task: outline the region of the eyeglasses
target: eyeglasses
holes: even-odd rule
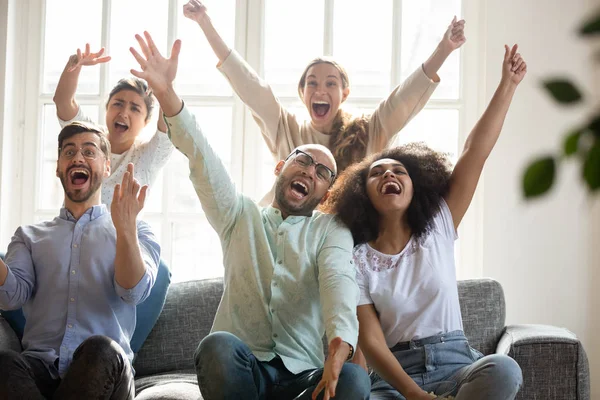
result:
[[[102,152],[96,145],[92,144],[87,144],[79,148],[74,145],[69,144],[62,148],[59,148],[59,157],[69,160],[73,159],[79,151],[85,159],[89,160],[93,160],[97,158]]]
[[[294,157],[293,160],[299,165],[304,168],[308,168],[314,164],[317,177],[322,180],[332,183],[335,176],[335,173],[328,167],[323,164],[315,162],[313,158],[309,154],[297,149],[291,153],[285,160],[286,161],[292,157]]]

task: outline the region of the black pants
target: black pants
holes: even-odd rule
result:
[[[0,351],[0,398],[10,400],[80,399],[93,400],[97,399],[116,400],[127,400],[135,398],[135,390],[132,369],[124,351],[116,342],[106,336],[92,336],[84,341],[76,350],[68,370],[63,379],[53,379],[44,362],[37,358],[12,351]]]

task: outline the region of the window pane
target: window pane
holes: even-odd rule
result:
[[[179,151],[175,150],[171,159],[166,167],[166,171],[168,178],[168,195],[169,199],[167,212],[182,213],[180,212],[202,213],[201,205],[189,177],[190,173],[188,159]],[[213,149],[217,152],[226,168],[230,170],[231,161],[232,107],[190,107],[190,110],[196,115],[197,121]]]
[[[44,104],[42,111],[42,162],[40,176],[40,191],[38,199],[38,207],[42,209],[59,209],[62,205],[64,198],[63,189],[59,179],[56,177],[57,157],[57,152],[58,144],[57,139],[61,129],[56,116],[56,108],[54,104]],[[82,109],[84,113],[94,120],[98,119],[98,107],[91,105],[81,105]]]
[[[133,47],[142,55],[140,47],[135,38],[135,34],[143,35],[145,30],[151,34],[161,54],[166,55],[166,48],[168,17],[168,1],[160,0],[119,0],[111,2],[110,41],[109,54],[113,57],[109,63],[109,88],[113,87],[120,79],[131,76],[130,69],[140,70],[139,65],[128,49]]]
[[[402,1],[402,24],[401,71],[402,79],[406,78],[428,58],[441,40],[454,15],[460,19],[461,11],[461,0],[424,0],[420,1]],[[460,74],[459,51],[454,51],[437,74],[441,77],[441,82],[431,98],[444,99],[457,99],[459,95]],[[468,21],[465,33],[468,39]]]
[[[44,58],[44,64],[42,93],[54,93],[60,76],[71,54],[76,54],[77,47],[84,51],[86,43],[90,43],[92,52],[98,51],[101,47],[101,31],[102,1],[60,0],[46,0],[46,8]],[[85,94],[98,94],[100,66],[83,67],[80,75],[78,87],[78,93]],[[69,18],[66,17],[65,10],[68,10]]]
[[[261,141],[261,149],[260,153],[261,155],[257,182],[258,186],[257,198],[255,200],[260,201],[263,197],[266,194],[270,191],[275,181],[274,171],[276,164],[279,160],[275,160],[264,141]],[[286,107],[287,110],[297,116],[299,120],[308,119],[309,117],[308,112],[304,106],[298,105],[299,106]]]
[[[306,65],[313,59],[323,55],[323,38],[324,4],[323,0],[307,0],[295,2],[276,0],[265,0],[264,53],[264,76],[277,96],[282,96],[298,97],[297,84]],[[287,34],[296,32],[292,35]]]
[[[228,81],[216,68],[218,60],[197,23],[183,16],[182,8],[189,0],[178,0],[178,38],[182,39],[183,46],[180,55],[177,76],[175,83],[179,94],[184,95],[228,96],[233,93]],[[235,7],[236,0],[203,0],[212,21],[221,36],[230,47],[234,47],[236,14]]]
[[[351,86],[351,96],[370,97],[381,97],[386,95],[390,89],[391,62],[392,48],[392,0],[381,0],[369,2],[368,7],[362,0],[345,0],[335,2],[334,21],[334,37],[333,54],[348,72]]]
[[[217,234],[207,221],[205,216],[198,216],[191,217],[185,222],[176,222],[172,223],[172,261],[173,281],[177,282],[189,280],[202,279],[223,276],[223,266],[222,249],[220,241]]]
[[[457,159],[459,120],[459,111],[456,109],[424,109],[399,133],[393,143],[395,145],[399,145],[412,142],[422,141],[435,150],[449,153],[452,162],[455,163]]]

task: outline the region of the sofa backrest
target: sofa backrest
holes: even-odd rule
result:
[[[194,353],[199,343],[210,331],[223,289],[222,279],[211,279],[209,280],[192,281],[173,284],[170,288],[163,311],[157,323],[138,354],[134,363],[134,367],[138,377],[165,372],[194,369]],[[465,332],[472,346],[485,354],[493,353],[504,328],[505,316],[505,307],[503,291],[499,283],[489,279],[459,281],[458,287]]]

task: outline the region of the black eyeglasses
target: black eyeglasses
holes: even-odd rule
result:
[[[284,160],[286,161],[292,157],[295,162],[303,168],[307,168],[314,164],[317,177],[322,180],[332,182],[335,177],[335,173],[328,167],[323,164],[315,162],[313,158],[308,154],[300,150],[296,149]]]

